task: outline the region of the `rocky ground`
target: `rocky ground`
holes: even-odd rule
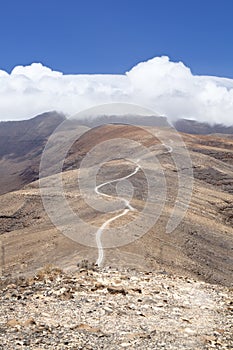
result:
[[[164,271],[151,272],[139,272],[135,270],[120,270],[109,268],[97,269],[84,261],[74,272],[64,272],[57,268],[47,267],[36,273],[33,277],[1,278],[0,293],[1,302],[0,317],[0,349],[122,349],[126,348],[131,349],[233,349],[233,331],[232,327],[233,297],[232,289],[169,274]]]
[[[131,126],[119,125],[107,125],[92,130],[71,147],[64,164],[63,181],[65,196],[72,209],[86,222],[90,222],[97,227],[109,218],[87,205],[77,187],[78,167],[82,159],[94,146],[117,137],[138,141],[152,152],[161,151],[158,157],[166,176],[167,197],[164,209],[155,225],[139,239],[125,246],[106,250],[104,268],[98,269],[81,259],[88,257],[89,261],[97,261],[97,249],[70,240],[51,223],[42,203],[38,182],[34,181],[38,176],[38,165],[42,148],[34,144],[29,154],[24,157],[24,143],[18,158],[6,157],[1,158],[0,191],[1,195],[0,208],[0,277],[0,299],[0,350],[37,349],[149,349],[233,349],[233,298],[232,294],[233,238],[232,232],[233,214],[233,187],[232,178],[233,142],[231,137],[225,136],[182,135],[193,163],[194,187],[191,201],[185,217],[171,236],[164,233],[177,197],[177,171],[171,153],[147,132]],[[98,184],[132,173],[132,166],[124,158],[118,158],[102,166],[97,176]],[[130,179],[135,191],[131,203],[138,211],[142,210],[147,194],[146,178],[140,170]],[[131,221],[132,217],[128,215],[113,224],[117,226]],[[116,187],[104,186],[108,195],[116,195]],[[52,262],[61,268],[47,267],[36,273],[36,269]],[[53,162],[55,165],[60,153],[52,149]],[[114,154],[120,154],[121,145],[114,145]],[[166,133],[166,139],[171,139],[170,130],[158,130]],[[147,163],[148,171],[154,171],[154,164]],[[87,234],[80,226],[78,233]],[[82,263],[77,268],[77,261]],[[51,193],[51,204],[54,197]],[[84,178],[89,179],[84,173]]]

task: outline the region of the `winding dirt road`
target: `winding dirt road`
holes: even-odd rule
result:
[[[97,266],[101,266],[102,263],[104,258],[104,250],[102,246],[101,237],[103,230],[112,222],[120,217],[124,216],[125,215],[130,211],[134,211],[136,209],[131,206],[129,201],[128,200],[124,198],[118,197],[125,205],[126,209],[125,209],[120,213],[109,219],[97,230],[96,235],[96,240],[98,251],[98,258],[96,262]],[[102,187],[108,184],[121,181],[127,179],[132,176],[136,174],[139,170],[141,166],[138,165],[133,172],[123,177],[108,181],[99,185],[95,187],[95,192],[99,195],[104,196],[110,198],[114,198],[114,196],[108,195],[104,193],[99,191]]]
[[[97,230],[96,235],[96,240],[98,251],[98,258],[96,262],[96,263],[99,267],[103,263],[104,255],[104,251],[101,240],[101,236],[103,232],[104,229],[112,222],[121,217],[125,215],[130,211],[134,211],[136,209],[131,206],[129,201],[126,199],[122,197],[118,197],[125,205],[125,209],[120,213],[109,219]],[[126,176],[112,180],[103,183],[95,187],[95,190],[96,194],[110,198],[114,198],[114,196],[108,195],[100,191],[101,188],[106,185],[112,183],[121,181],[129,178],[136,174],[141,168],[138,164],[134,171]],[[173,149],[174,148],[164,143],[161,144],[168,150],[163,154],[170,153],[172,153]],[[171,141],[172,143],[172,140],[168,140]]]

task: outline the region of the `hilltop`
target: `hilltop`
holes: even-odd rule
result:
[[[150,350],[159,349],[175,350],[180,349],[229,349],[233,347],[232,334],[232,293],[226,288],[168,274],[163,271],[145,273],[130,269],[113,269],[109,268],[97,269],[83,261],[81,265],[72,274],[53,267],[48,267],[37,272],[33,277],[2,281],[0,289],[1,310],[0,333],[0,349],[12,350],[12,344],[15,349],[107,349],[111,350],[120,349],[146,349]]]

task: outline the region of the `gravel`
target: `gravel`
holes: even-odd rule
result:
[[[0,349],[8,350],[27,349],[127,349],[196,349],[233,349],[233,332],[232,328],[233,312],[233,304],[232,289],[186,278],[167,274],[161,272],[145,273],[134,270],[124,269],[119,270],[110,268],[98,269],[94,267],[79,268],[71,273],[66,273],[59,269],[51,266],[45,268],[32,277],[8,278],[4,277],[0,278],[0,297],[1,301],[0,316]]]

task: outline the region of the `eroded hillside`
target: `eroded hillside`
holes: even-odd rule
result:
[[[139,237],[135,234],[135,238],[132,243],[113,249],[106,249],[104,264],[114,266],[129,266],[145,270],[152,270],[163,269],[185,275],[200,278],[210,282],[232,285],[233,247],[232,218],[233,214],[232,204],[233,172],[232,164],[233,154],[233,140],[224,136],[212,135],[204,136],[181,134],[189,151],[192,162],[194,178],[194,185],[192,197],[188,210],[184,218],[172,234],[166,234],[166,226],[173,209],[177,195],[177,169],[171,154],[166,146],[157,138],[143,129],[132,126],[120,125],[106,125],[89,131],[78,141],[74,144],[67,155],[64,164],[63,180],[65,195],[70,206],[78,216],[98,229],[112,214],[104,214],[94,209],[87,204],[79,191],[77,180],[79,173],[79,167],[83,158],[96,144],[104,144],[104,141],[117,138],[126,139],[132,139],[144,145],[159,161],[163,169],[166,179],[167,192],[165,205],[157,222],[146,233]],[[97,259],[98,253],[96,248],[84,245],[79,241],[75,242],[66,237],[51,222],[44,209],[37,180],[18,191],[5,194],[1,196],[0,218],[1,222],[2,259],[5,274],[14,273],[33,273],[37,268],[51,262],[62,267],[75,267],[77,262],[85,258],[93,262]],[[134,189],[134,193],[131,203],[136,210],[112,222],[112,227],[125,226],[127,235],[127,224],[134,220],[144,208],[147,194],[147,180],[143,168],[129,179]],[[101,183],[124,176],[133,171],[135,164],[118,156],[113,160],[106,162],[101,168],[97,177],[97,183]],[[103,188],[104,193],[116,197],[116,184],[112,183]],[[149,172],[153,173],[154,165],[146,159],[145,166]],[[114,143],[110,151],[117,155],[120,147]],[[79,225],[78,229],[84,237],[89,234],[84,227]],[[171,131],[165,127],[162,132],[169,139]],[[129,150],[133,155],[136,151],[135,145]],[[148,203],[152,213],[154,209],[153,203]],[[88,185],[88,174],[84,171],[82,176],[86,177]],[[64,217],[64,225],[68,224]],[[102,239],[108,239],[104,234]],[[157,132],[161,131],[158,127]]]

